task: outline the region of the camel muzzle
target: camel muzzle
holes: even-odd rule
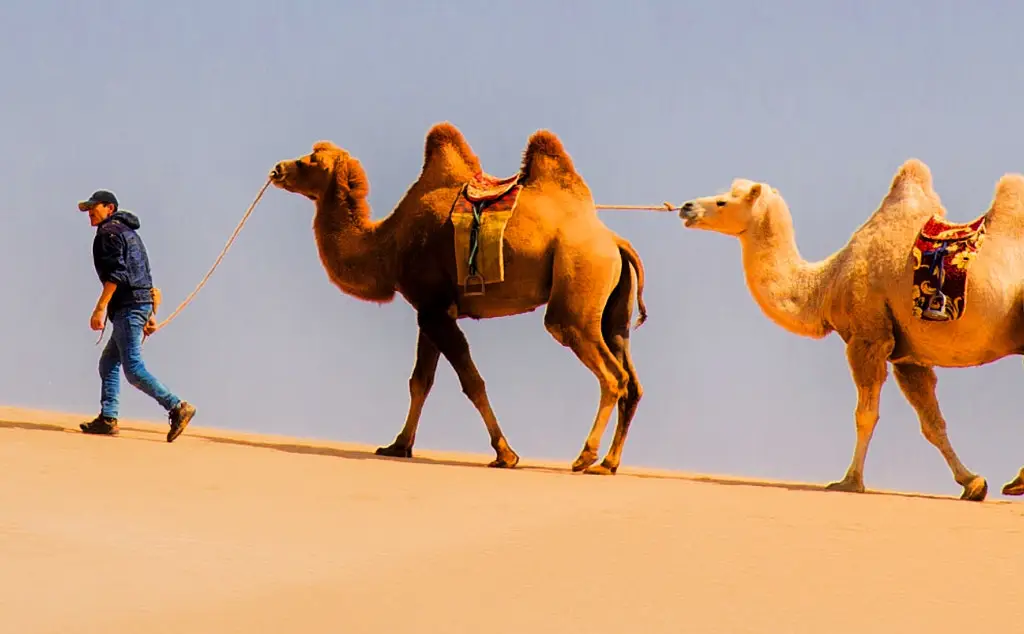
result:
[[[701,213],[700,207],[690,200],[681,206],[679,212],[679,216],[683,221],[686,226],[690,226],[694,222],[700,219]]]
[[[277,163],[270,172],[269,177],[272,181],[276,183],[281,181],[284,177],[284,171],[281,163]]]

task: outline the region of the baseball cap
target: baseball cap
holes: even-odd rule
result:
[[[118,207],[118,202],[116,197],[112,192],[105,190],[97,190],[87,200],[78,202],[78,207],[79,211],[86,211],[97,204],[103,203],[113,205],[115,211]]]

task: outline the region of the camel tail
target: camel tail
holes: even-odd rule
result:
[[[558,137],[551,131],[542,129],[535,132],[531,135],[523,154],[521,169],[526,181],[541,179],[566,180],[579,180],[572,160]]]
[[[635,328],[638,328],[644,324],[647,319],[647,310],[643,298],[643,293],[645,282],[645,277],[643,264],[639,255],[629,241],[620,236],[616,236],[616,242],[621,254],[627,259],[636,272],[637,276],[637,293],[638,318]]]

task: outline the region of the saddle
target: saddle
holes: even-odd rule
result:
[[[458,267],[458,280],[466,296],[483,295],[486,285],[504,281],[504,229],[516,209],[519,194],[522,189],[522,173],[511,177],[499,178],[480,172],[465,184],[454,202],[451,217],[455,232],[455,248]]]
[[[944,218],[933,216],[922,227],[912,249],[914,261],[914,314],[924,321],[953,321],[962,317],[966,308],[966,296],[969,264],[979,248],[985,233],[985,216],[980,217],[969,223],[952,223]]]
[[[498,178],[481,172],[466,184],[464,193],[467,200],[473,203],[485,203],[495,201],[511,191],[518,183],[521,178],[520,174],[505,178]]]

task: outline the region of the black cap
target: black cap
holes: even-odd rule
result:
[[[112,192],[105,190],[98,190],[93,193],[88,200],[78,202],[78,207],[79,211],[86,211],[97,204],[103,203],[112,205],[116,211],[118,207],[118,202],[116,197]]]

